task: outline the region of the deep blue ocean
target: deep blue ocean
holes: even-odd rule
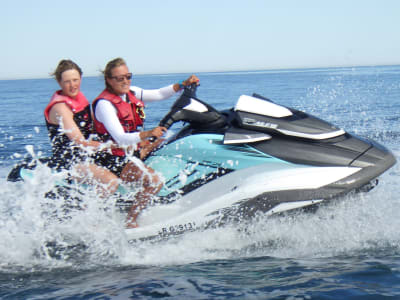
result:
[[[283,299],[400,299],[400,198],[399,193],[400,163],[381,176],[379,185],[367,194],[352,195],[334,204],[321,208],[317,212],[277,218],[258,218],[252,222],[198,232],[190,232],[180,237],[161,241],[129,244],[124,234],[123,223],[115,221],[112,214],[99,210],[86,210],[69,221],[49,223],[45,222],[47,213],[43,193],[46,181],[19,183],[6,182],[6,177],[12,166],[29,153],[38,156],[46,156],[50,149],[43,113],[43,109],[58,86],[53,78],[25,80],[0,80],[0,299],[7,299]],[[400,66],[307,69],[243,72],[198,73],[201,83],[197,96],[220,110],[232,107],[240,95],[256,93],[263,95],[278,103],[311,113],[357,135],[373,139],[389,148],[400,160]],[[158,88],[186,78],[189,74],[167,74],[163,75],[135,75],[132,84],[145,88]],[[147,129],[157,124],[174,101],[175,97],[168,100],[147,105]],[[92,99],[103,89],[103,79],[99,77],[83,77],[82,90],[88,99]],[[47,241],[57,241],[59,248],[52,248]],[[97,201],[88,196],[86,202]]]

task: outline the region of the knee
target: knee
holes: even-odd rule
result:
[[[118,189],[119,185],[119,183],[118,179],[114,179],[113,177],[113,179],[109,181],[108,185],[108,189],[111,194],[115,193]]]
[[[162,189],[161,188],[163,185],[162,179],[157,175],[155,173],[153,176],[153,186],[158,189]]]
[[[152,187],[156,189],[160,189],[162,187],[163,183],[160,177],[156,174],[154,173],[152,173],[145,176],[144,177],[143,183],[145,187]]]

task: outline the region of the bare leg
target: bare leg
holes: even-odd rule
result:
[[[118,188],[119,184],[119,180],[117,176],[108,170],[102,167],[92,164],[78,164],[75,168],[80,176],[85,177],[83,178],[92,177],[88,181],[89,183],[94,184],[99,188],[102,195],[104,197],[114,193]],[[80,181],[86,181],[81,178]]]
[[[128,213],[127,223],[127,227],[132,228],[137,227],[136,219],[140,212],[145,208],[147,204],[151,199],[152,196],[158,193],[162,186],[162,182],[153,169],[144,165],[140,167],[132,162],[129,162],[124,168],[121,173],[120,177],[123,181],[128,182],[142,182],[143,190],[136,194],[133,205],[131,207]]]

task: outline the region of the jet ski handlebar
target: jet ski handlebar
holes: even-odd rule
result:
[[[189,96],[190,95],[192,97],[196,97],[196,95],[197,87],[201,85],[198,83],[192,83],[191,85],[187,86],[184,87],[183,93],[185,93]]]
[[[196,92],[199,85],[194,83],[189,86],[186,86],[179,98],[175,101],[170,110],[159,123],[160,126],[168,128],[178,121],[182,121],[190,123],[193,127],[201,129],[212,127],[219,127],[225,124],[226,120],[225,117],[210,105],[200,100],[196,96]]]
[[[194,83],[188,86],[185,86],[183,92],[177,100],[175,101],[170,110],[159,123],[159,126],[166,127],[167,129],[174,123],[180,120],[180,116],[179,113],[183,108],[184,107],[190,103],[190,99],[191,97],[195,97],[197,88],[197,85]]]

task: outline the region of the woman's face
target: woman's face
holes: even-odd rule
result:
[[[120,95],[128,93],[130,89],[132,73],[129,73],[129,69],[126,65],[122,65],[117,67],[116,67],[111,70],[111,76],[110,78],[106,78],[107,82],[111,87],[115,93],[115,94]]]
[[[74,69],[70,69],[72,70],[67,70],[62,73],[61,76],[61,80],[58,82],[62,90],[63,94],[72,98],[76,97],[80,91],[81,77],[78,71]]]

